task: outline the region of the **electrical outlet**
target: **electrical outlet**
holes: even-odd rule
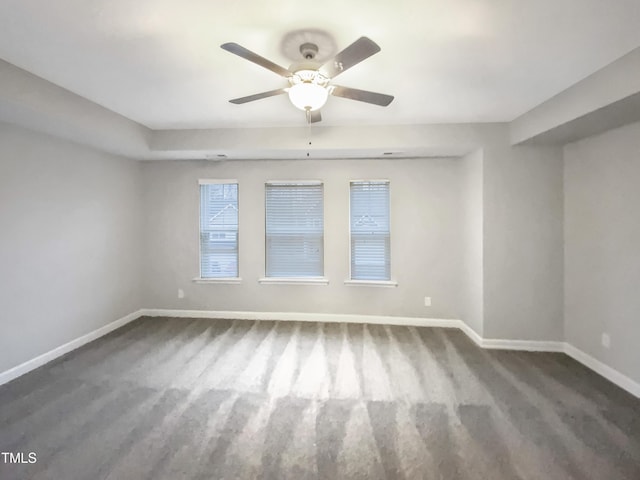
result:
[[[603,347],[608,349],[609,348],[611,343],[609,334],[605,333],[603,333],[601,339],[602,345]]]
[[[424,303],[425,307],[430,307],[431,305],[431,297],[424,296]]]
[[[183,299],[185,297],[185,293],[184,293],[183,289],[178,289],[178,297],[179,299]]]

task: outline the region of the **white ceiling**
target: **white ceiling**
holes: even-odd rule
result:
[[[387,108],[331,97],[322,112],[324,125],[409,124],[510,121],[640,45],[640,0],[350,0],[327,0],[312,2],[285,0],[253,1],[245,0],[1,0],[0,5],[0,58],[153,129],[284,126],[303,126],[305,116],[291,105],[285,95],[242,105],[229,104],[228,99],[286,86],[286,79],[220,49],[219,44],[233,41],[287,68],[291,62],[281,52],[281,42],[286,34],[297,29],[320,28],[333,36],[339,51],[364,34],[380,44],[382,51],[341,75],[338,84],[395,95],[395,101]]]

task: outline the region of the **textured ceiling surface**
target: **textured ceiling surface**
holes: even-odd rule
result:
[[[224,42],[235,42],[287,68],[291,46],[288,42],[297,30],[318,29],[327,33],[340,51],[359,37],[368,36],[381,46],[382,51],[339,76],[339,84],[395,95],[394,103],[384,108],[331,96],[322,112],[324,125],[406,124],[510,121],[640,45],[640,0],[398,0],[394,2],[375,0],[304,2],[288,0],[253,1],[189,0],[3,0],[0,4],[0,58],[153,129],[282,126],[300,126],[305,122],[303,113],[295,109],[284,95],[241,105],[229,104],[229,99],[287,86],[284,78],[218,48]]]

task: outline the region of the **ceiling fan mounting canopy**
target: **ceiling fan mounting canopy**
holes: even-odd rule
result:
[[[318,53],[318,46],[313,43],[306,42],[306,43],[301,44],[299,50],[303,57],[307,60],[313,60]]]
[[[298,62],[302,60],[308,60],[304,53],[312,53],[316,62],[323,63],[333,58],[338,51],[334,37],[329,32],[319,29],[311,29],[307,28],[288,32],[282,38],[280,44],[280,53],[292,62]],[[306,45],[313,45],[310,52],[303,52]]]
[[[321,117],[319,110],[325,103],[330,95],[382,106],[388,106],[395,97],[388,95],[331,84],[331,81],[338,75],[376,53],[380,51],[380,47],[366,36],[360,38],[340,52],[332,59],[322,64],[315,61],[318,51],[318,46],[311,42],[304,42],[299,47],[300,53],[305,61],[293,65],[288,69],[274,63],[235,43],[224,43],[221,48],[267,69],[287,79],[289,87],[269,91],[230,100],[233,104],[241,104],[281,94],[287,93],[293,105],[306,112],[307,120],[312,123],[320,121]]]

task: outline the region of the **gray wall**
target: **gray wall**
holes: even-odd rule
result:
[[[483,151],[479,149],[463,157],[461,161],[462,173],[462,245],[463,251],[462,296],[462,320],[477,333],[483,335],[484,289],[483,258]]]
[[[484,338],[524,340],[563,341],[563,267],[562,148],[534,146],[509,147],[506,141],[485,149],[483,165],[484,229]]]
[[[144,307],[159,308],[362,314],[442,318],[460,318],[461,231],[460,210],[460,171],[458,159],[435,159],[397,160],[323,160],[202,162],[192,161],[170,162],[143,162],[145,224]],[[325,274],[329,279],[329,285],[321,286],[259,284],[257,279],[264,276],[264,183],[269,180],[319,179],[324,182],[325,210]],[[390,179],[391,185],[391,249],[392,277],[399,283],[397,288],[348,286],[343,283],[349,274],[349,179]],[[198,178],[231,178],[239,180],[240,275],[244,281],[239,285],[196,285],[191,280],[198,275]],[[424,296],[432,296],[433,307],[424,307]],[[185,299],[176,298],[179,287],[185,291]]]
[[[640,383],[640,127],[640,122],[565,146],[564,152],[565,210],[565,335],[568,342]],[[611,346],[607,350],[601,343],[602,332],[611,336]]]
[[[3,338],[8,344],[1,368],[13,366],[142,307],[157,308],[360,314],[462,319],[488,339],[563,340],[563,265],[562,152],[561,148],[509,147],[507,125],[491,125],[466,129],[441,126],[432,135],[453,145],[468,142],[478,145],[465,159],[439,158],[370,160],[262,160],[221,162],[189,161],[145,162],[139,164],[8,126],[2,126],[2,223],[13,227],[2,238],[2,295],[8,329],[20,325],[26,332]],[[327,286],[263,285],[256,280],[264,275],[264,182],[276,179],[321,179],[325,185],[325,272],[331,283]],[[348,204],[348,179],[385,178],[391,179],[392,213],[392,276],[400,285],[396,288],[376,288],[344,285],[349,273]],[[237,178],[240,182],[240,273],[244,281],[239,285],[204,285],[191,282],[198,274],[198,178]],[[46,240],[33,258],[28,256],[42,229],[48,230]],[[42,199],[31,192],[48,187],[45,211]],[[432,297],[433,307],[424,307],[424,296]],[[26,211],[33,220],[30,224],[21,219]],[[178,299],[177,289],[185,290],[185,299]],[[141,245],[141,261],[136,257]]]
[[[33,358],[140,308],[139,270],[139,167],[134,161],[112,156],[6,124],[0,123],[0,302],[2,309],[0,316],[0,372]]]
[[[477,139],[483,144],[481,169],[472,154],[464,159],[257,161],[144,163],[143,172],[147,226],[144,306],[162,308],[371,314],[439,318],[462,318],[486,338],[563,341],[563,271],[562,148],[555,147],[509,146],[507,126],[494,126]],[[318,178],[325,181],[326,253],[325,266],[330,286],[300,286],[258,285],[257,280],[264,272],[264,221],[263,184],[268,179]],[[343,281],[348,275],[348,178],[390,178],[392,182],[393,223],[392,246],[393,273],[401,285],[396,289],[344,286]],[[190,280],[197,275],[197,179],[209,177],[241,179],[241,285],[195,285]],[[423,303],[425,295],[432,297],[433,306],[427,309]],[[474,285],[463,278],[472,269]],[[185,290],[186,298],[177,299],[177,288]],[[483,270],[482,280],[477,279],[479,269]],[[478,224],[478,209],[483,221]]]

